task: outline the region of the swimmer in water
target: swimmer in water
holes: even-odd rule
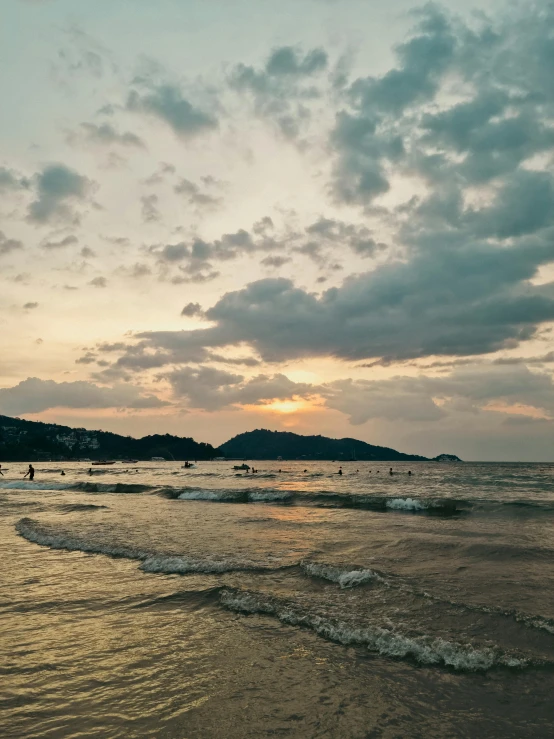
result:
[[[342,467],[340,467],[338,473],[338,475],[342,476],[343,474]]]
[[[393,475],[393,471],[392,466],[389,471],[389,475],[393,476],[391,475]]]

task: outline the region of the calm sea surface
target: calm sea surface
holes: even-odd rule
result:
[[[464,737],[554,737],[554,465],[395,463],[390,476],[389,463],[343,462],[343,477],[337,476],[338,464],[306,462],[258,462],[258,474],[237,474],[229,462],[200,463],[188,471],[175,462],[96,467],[91,477],[88,463],[37,463],[35,482],[21,479],[27,465],[7,462],[0,483],[0,737],[72,739],[125,737],[255,739],[262,737],[369,739]]]

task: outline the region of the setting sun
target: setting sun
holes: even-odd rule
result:
[[[306,401],[298,399],[300,400],[276,400],[264,406],[265,409],[284,414],[288,414],[308,409],[310,406]]]

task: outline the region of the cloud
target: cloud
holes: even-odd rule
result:
[[[275,268],[279,268],[283,266],[291,261],[290,257],[278,256],[268,256],[261,260],[261,264],[267,267]]]
[[[71,142],[80,140],[86,143],[103,146],[118,146],[136,148],[146,148],[142,139],[134,133],[127,131],[120,133],[114,126],[109,123],[96,124],[87,122],[80,124],[79,134],[70,134],[69,138]]]
[[[278,232],[271,218],[266,216],[252,225],[250,230],[240,229],[235,232],[222,234],[220,238],[209,242],[197,236],[188,241],[182,241],[172,244],[154,245],[149,248],[149,252],[167,272],[162,272],[162,277],[177,284],[190,281],[206,281],[219,275],[212,265],[260,253],[270,253],[260,261],[265,267],[280,267],[290,261],[290,255],[297,254],[308,256],[322,268],[340,269],[339,265],[329,261],[339,250],[343,253],[348,250],[363,258],[373,257],[386,248],[385,244],[376,241],[366,226],[346,223],[337,219],[320,218],[303,229],[294,230],[288,225]],[[175,266],[183,273],[177,276],[171,271]]]
[[[375,199],[389,190],[391,177],[405,174],[422,178],[431,188],[447,186],[457,189],[486,184],[500,177],[509,176],[533,157],[553,153],[554,131],[550,123],[554,108],[554,96],[544,72],[553,62],[550,39],[554,23],[554,12],[550,4],[531,3],[508,8],[493,21],[483,15],[469,23],[429,3],[420,11],[410,38],[396,48],[397,66],[378,77],[361,77],[353,81],[346,90],[346,103],[337,115],[330,142],[336,156],[330,189],[338,201],[369,208]],[[507,182],[505,195],[516,194],[517,182],[511,189]],[[452,85],[454,79],[457,92],[452,103]]]
[[[199,208],[212,209],[217,208],[222,202],[222,198],[213,196],[208,193],[202,191],[198,185],[182,177],[174,188],[174,192],[185,197],[188,203]]]
[[[0,389],[0,412],[12,416],[21,414],[38,413],[53,408],[131,408],[135,409],[148,408],[158,408],[169,404],[154,396],[144,393],[141,389],[127,383],[108,388],[84,381],[58,383],[54,381],[30,377],[13,387]]]
[[[184,306],[181,312],[181,316],[189,317],[198,316],[203,316],[204,314],[202,307],[199,303],[190,302]]]
[[[328,407],[349,415],[352,424],[362,424],[372,418],[379,418],[394,421],[401,420],[415,422],[437,422],[452,413],[471,413],[493,412],[507,414],[516,413],[533,417],[554,417],[554,384],[550,375],[531,371],[525,367],[511,367],[489,364],[456,368],[446,377],[397,377],[381,380],[342,380],[331,383],[320,390]]]
[[[88,284],[94,287],[99,288],[106,288],[108,283],[106,278],[102,276],[98,276],[98,277],[93,278]]]
[[[19,240],[7,238],[4,233],[0,230],[0,256],[2,256],[21,249],[23,248],[23,243]]]
[[[69,235],[58,241],[46,240],[41,243],[42,248],[49,250],[53,250],[63,248],[69,246],[78,245],[78,239],[73,235]]]
[[[26,190],[30,188],[31,182],[28,178],[18,173],[14,170],[1,166],[0,169],[0,193],[6,193],[10,191]]]
[[[243,376],[210,367],[201,367],[197,369],[186,367],[174,371],[164,376],[170,383],[176,398],[186,398],[188,405],[193,408],[200,408],[210,411],[215,411],[228,407],[239,405],[262,405],[273,400],[283,400],[312,394],[312,386],[294,382],[281,373],[271,376],[261,374],[248,380]]]
[[[285,138],[294,139],[298,137],[302,124],[310,118],[310,103],[321,96],[321,91],[314,83],[314,78],[326,71],[328,64],[328,56],[324,49],[317,48],[304,53],[300,48],[285,46],[273,50],[262,69],[240,64],[235,67],[230,77],[230,86],[236,90],[250,94],[256,114],[274,124]]]
[[[95,183],[71,169],[62,164],[53,164],[45,167],[35,178],[37,194],[36,199],[29,205],[27,220],[32,223],[42,225],[58,221],[74,224],[78,224],[81,218],[74,208],[75,204],[86,202],[94,189]]]
[[[24,304],[23,307],[26,310],[32,310],[36,309],[39,305],[39,303],[37,302],[28,302]]]
[[[133,90],[128,95],[126,106],[128,110],[153,116],[166,123],[180,137],[185,139],[194,137],[217,128],[218,123],[216,117],[195,106],[183,96],[182,91],[177,86],[166,84],[152,85],[141,91]]]
[[[145,222],[151,222],[160,220],[161,216],[160,212],[157,207],[160,198],[155,194],[141,196],[141,202],[142,206],[141,211],[142,217]]]
[[[205,315],[216,325],[210,328],[174,333],[175,346],[229,346],[245,341],[266,360],[277,361],[303,357],[330,356],[352,360],[380,358],[399,360],[436,355],[467,356],[485,354],[516,346],[533,335],[541,323],[554,320],[554,284],[533,285],[530,281],[541,265],[554,261],[554,241],[550,238],[530,239],[518,246],[495,248],[480,242],[437,250],[421,251],[408,262],[398,261],[377,266],[373,271],[347,278],[341,286],[327,290],[319,297],[295,286],[290,279],[272,278],[257,281],[240,290],[225,294]],[[166,343],[171,332],[144,332],[138,337],[156,348],[161,337]]]

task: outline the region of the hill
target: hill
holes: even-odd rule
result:
[[[424,456],[404,454],[393,449],[372,445],[352,438],[334,439],[322,436],[304,436],[289,432],[282,432],[260,429],[238,435],[219,447],[221,455],[230,458],[243,458],[255,460],[284,458],[290,460],[300,459],[311,460],[330,460],[347,461],[353,459],[360,461],[430,461]]]
[[[149,460],[156,455],[167,459],[184,460],[190,459],[205,460],[213,458],[218,453],[210,444],[196,442],[192,439],[168,435],[151,435],[139,439],[102,431],[89,431],[83,428],[74,429],[66,426],[30,421],[0,415],[0,461],[68,460],[85,459],[97,460],[102,459],[126,459]]]

